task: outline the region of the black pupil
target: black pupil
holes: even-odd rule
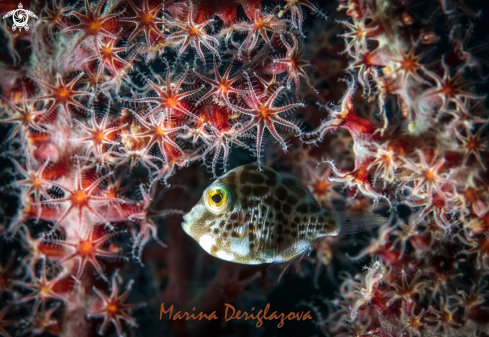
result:
[[[218,204],[219,203],[222,201],[222,197],[220,193],[216,193],[218,194],[215,194],[211,197],[214,203]]]

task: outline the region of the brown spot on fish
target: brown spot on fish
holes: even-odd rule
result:
[[[283,213],[281,212],[279,212],[276,217],[277,220],[281,222],[285,221],[285,217]]]
[[[286,204],[283,204],[282,208],[284,213],[287,214],[287,215],[292,213],[292,207],[290,205],[285,203]]]
[[[297,204],[299,200],[296,196],[292,195],[289,195],[286,200],[286,202],[292,206],[296,205]]]
[[[266,181],[266,185],[270,187],[275,187],[277,183],[276,179],[269,179]]]
[[[273,203],[273,196],[270,195],[268,196],[264,199],[263,200],[264,203],[271,206]]]
[[[276,211],[280,211],[282,206],[281,202],[279,201],[281,200],[275,199],[274,198],[273,205],[273,206]]]
[[[261,184],[265,183],[265,179],[263,175],[261,173],[248,171],[243,171],[242,173],[241,171],[240,179],[241,183],[246,184],[255,184],[253,185]]]
[[[308,205],[307,203],[303,203],[296,207],[297,212],[302,213],[308,213],[309,209]]]
[[[252,186],[248,185],[241,187],[241,193],[243,197],[250,197],[251,195],[252,190]]]
[[[253,195],[257,197],[262,197],[266,195],[268,191],[268,189],[264,187],[261,186],[257,186],[253,188]]]
[[[265,169],[262,173],[266,176],[267,179],[266,184],[269,186],[275,186],[277,182],[277,174],[273,171],[269,169]]]
[[[246,197],[242,198],[241,199],[241,203],[242,209],[248,209],[249,205],[248,198],[244,198]]]
[[[229,185],[233,185],[233,186],[237,184],[237,176],[236,172],[229,172],[226,177],[223,178],[222,181],[227,184]]]
[[[242,166],[242,169],[248,171],[256,172],[258,169],[258,165],[256,164],[246,164]]]
[[[256,208],[261,204],[260,200],[250,200],[249,203],[249,207],[252,208]]]
[[[287,190],[282,186],[280,186],[276,189],[275,196],[278,198],[283,201],[287,199],[288,194]]]

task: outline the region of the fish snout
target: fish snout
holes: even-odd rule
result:
[[[191,222],[190,219],[191,218],[190,215],[191,212],[188,213],[183,216],[184,223],[183,221],[182,224],[181,224],[184,231],[189,235],[190,235]]]

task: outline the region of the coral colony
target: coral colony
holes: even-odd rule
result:
[[[467,0],[350,0],[317,4],[307,0],[172,0],[26,1],[7,1],[0,3],[2,17],[0,63],[2,146],[2,221],[0,227],[0,335],[116,336],[135,335],[160,335],[259,334],[256,321],[225,320],[225,309],[241,310],[264,321],[284,316],[327,336],[486,336],[489,329],[489,185],[484,84],[488,63],[480,56],[487,46],[472,38],[482,13]],[[264,268],[225,262],[211,257],[181,230],[182,214],[188,212],[214,178],[240,165],[253,162],[278,169],[284,168],[304,181],[317,202],[326,210],[384,212],[386,223],[377,230],[362,234],[328,237],[316,243],[315,252],[300,263],[298,274],[287,275],[285,279],[304,277],[315,296],[305,299],[290,316],[271,301],[269,314],[262,316],[266,295],[281,284],[268,280]],[[162,302],[174,316],[160,321]],[[22,8],[38,16],[22,17]],[[320,297],[321,289],[330,289],[330,296]],[[314,320],[297,322],[299,314]],[[213,319],[174,319],[178,317],[201,317]]]

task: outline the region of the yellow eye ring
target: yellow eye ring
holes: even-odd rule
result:
[[[224,212],[228,210],[232,207],[233,201],[233,196],[230,189],[226,185],[222,184],[218,184],[209,187],[204,193],[204,197],[205,203],[207,209],[214,213],[220,213]]]

